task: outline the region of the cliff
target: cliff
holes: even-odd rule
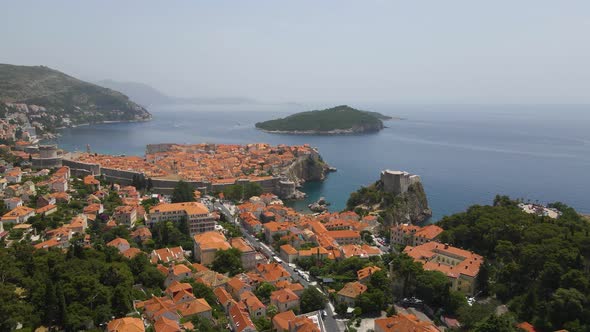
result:
[[[359,209],[375,213],[379,213],[383,218],[384,222],[384,226],[390,226],[396,223],[420,223],[431,217],[432,213],[428,205],[426,194],[422,185],[420,182],[411,184],[405,192],[399,194],[395,194],[384,191],[383,186],[383,182],[380,180],[368,187],[364,187],[351,194],[347,204],[347,210],[355,210]]]
[[[305,181],[323,181],[329,170],[329,165],[324,162],[319,153],[313,153],[311,154],[298,157],[290,166],[285,169],[284,174],[290,180],[296,183],[297,186],[301,186]]]

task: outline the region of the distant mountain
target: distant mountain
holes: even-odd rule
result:
[[[254,104],[259,103],[255,100],[241,97],[198,98],[184,97],[177,97],[169,96],[154,88],[146,84],[134,82],[122,82],[110,80],[97,81],[97,85],[123,92],[142,105],[155,105],[178,104]]]
[[[342,105],[327,109],[303,112],[297,113],[284,118],[255,123],[256,128],[272,133],[285,134],[329,135],[355,134],[379,131],[384,128],[382,120],[387,120],[392,118],[376,112],[368,112],[355,109],[346,105]]]
[[[117,91],[86,82],[45,66],[19,66],[7,64],[0,64],[0,102],[7,104],[2,111],[9,113],[17,109],[44,127],[48,132],[58,127],[88,123],[97,123],[111,121],[141,121],[151,119],[151,114],[143,107],[133,102],[125,95]],[[32,109],[37,110],[38,108],[19,108],[13,104],[37,105],[43,109],[33,116],[27,113]]]

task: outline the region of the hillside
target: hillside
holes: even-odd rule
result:
[[[119,92],[93,84],[82,81],[63,73],[44,66],[18,66],[6,64],[0,64],[0,101],[9,104],[3,111],[9,113],[16,111],[25,113],[30,122],[36,122],[45,131],[54,131],[56,128],[87,123],[97,123],[109,121],[142,121],[151,119],[151,114],[144,108],[133,102],[125,95]],[[10,104],[23,104],[41,106],[40,110],[36,107],[18,107]]]
[[[275,133],[304,134],[351,134],[371,132],[376,132],[384,128],[382,120],[392,119],[390,117],[374,112],[368,112],[355,109],[346,105],[342,105],[328,109],[303,112],[294,114],[287,117],[263,122],[256,123],[256,128]]]

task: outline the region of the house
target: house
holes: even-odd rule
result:
[[[56,203],[56,198],[49,195],[40,195],[37,199],[36,204],[37,208],[40,208],[49,205],[55,205]]]
[[[296,316],[292,310],[288,310],[288,311],[281,312],[276,314],[272,319],[272,321],[273,329],[278,332],[289,332],[289,324],[290,322],[295,320]]]
[[[265,236],[266,241],[271,244],[274,242],[275,236],[282,236],[288,233],[293,224],[288,222],[269,222],[263,225],[263,229]]]
[[[86,214],[91,214],[96,215],[100,214],[104,212],[104,207],[102,204],[98,203],[93,203],[83,208],[83,213]]]
[[[294,263],[295,261],[298,257],[298,252],[294,247],[289,244],[285,244],[280,247],[280,256],[285,262],[290,263]]]
[[[230,239],[230,243],[231,247],[238,249],[241,253],[241,259],[242,265],[245,270],[251,270],[255,268],[256,264],[256,252],[243,238],[239,237]]]
[[[247,283],[242,280],[241,280],[239,276],[235,276],[229,280],[226,284],[226,289],[229,293],[234,299],[239,300],[244,292],[248,292],[252,291],[252,287]]]
[[[192,276],[192,271],[186,265],[182,264],[173,264],[169,267],[168,272],[168,274],[163,284],[167,287],[175,281],[179,282],[183,280],[184,279],[193,277]]]
[[[344,285],[344,287],[338,292],[336,297],[338,303],[343,303],[350,307],[354,307],[357,298],[362,294],[367,291],[367,286],[357,281],[353,282],[350,282]]]
[[[229,319],[232,331],[237,332],[256,332],[257,328],[252,321],[248,312],[244,304],[232,300],[229,305]]]
[[[274,285],[275,284],[280,281],[289,281],[291,276],[289,272],[284,269],[281,264],[275,263],[271,263],[265,264],[259,263],[256,267],[256,271],[265,281],[270,283]]]
[[[51,180],[50,185],[51,190],[57,192],[66,192],[68,189],[68,181],[64,178],[59,178]]]
[[[257,296],[250,291],[246,291],[241,294],[240,299],[246,307],[251,317],[257,318],[266,317],[266,307],[260,300]]]
[[[148,222],[152,227],[156,222],[167,221],[178,222],[185,220],[188,222],[190,235],[192,236],[214,230],[215,222],[215,217],[204,204],[197,202],[186,202],[182,203],[163,203],[153,207],[150,209]]]
[[[51,214],[57,212],[58,208],[56,205],[51,204],[42,207],[35,210],[35,213],[39,215],[46,216]]]
[[[129,243],[126,239],[118,237],[108,243],[105,245],[117,248],[119,251],[121,253],[129,249],[130,247]]]
[[[81,214],[72,219],[70,223],[71,224],[69,224],[65,226],[72,230],[72,232],[83,234],[87,228],[88,226],[87,222],[87,218],[85,215]],[[129,245],[128,241],[126,245]],[[126,241],[128,240],[120,239]]]
[[[374,332],[397,332],[402,331],[425,332],[441,332],[436,326],[429,322],[424,322],[419,320],[415,315],[409,314],[404,314],[400,313],[396,315],[391,317],[375,319],[374,324]]]
[[[12,198],[8,198],[4,199],[4,203],[5,207],[9,210],[12,210],[19,206],[22,206],[23,204],[23,200],[19,197],[10,197]]]
[[[55,198],[56,202],[59,203],[69,203],[71,199],[70,195],[64,192],[57,192],[49,195],[50,197]]]
[[[17,224],[26,222],[30,217],[35,216],[35,210],[31,208],[24,206],[18,206],[7,213],[2,216],[1,221],[4,223],[15,223]]]
[[[186,260],[184,255],[184,251],[182,247],[178,246],[179,247],[168,248],[164,248],[153,250],[150,254],[150,261],[154,264],[158,262],[168,263],[173,262],[182,262]]]
[[[391,227],[391,243],[403,246],[409,245],[412,246],[417,246],[423,244],[427,242],[434,241],[444,230],[438,226],[432,224],[427,226],[422,227],[414,225],[406,224],[399,224]]]
[[[128,259],[132,259],[136,256],[142,253],[142,252],[140,249],[136,248],[129,248],[121,253],[124,257]]]
[[[370,266],[368,267],[367,267],[357,271],[357,277],[359,282],[363,284],[367,284],[373,274],[374,273],[381,270],[382,269],[376,266]]]
[[[300,304],[300,300],[299,296],[289,289],[287,288],[286,288],[271,292],[270,300],[271,304],[277,307],[280,313],[286,311],[296,308],[298,308]]]
[[[107,325],[107,332],[144,332],[145,328],[143,322],[140,318],[128,317],[123,317],[125,318],[114,319],[110,321]]]
[[[162,316],[156,320],[154,324],[154,328],[155,332],[181,332],[181,327],[180,329],[179,321],[175,319],[171,319],[164,316]]]
[[[22,177],[23,173],[19,167],[14,167],[14,168],[6,172],[5,176],[6,180],[10,183],[18,183],[22,182]]]
[[[135,223],[137,220],[137,207],[126,205],[116,207],[114,212],[113,217],[119,225],[125,225],[129,227],[134,227]]]
[[[96,179],[95,179],[94,175],[88,175],[84,177],[83,180],[84,185],[88,186],[92,191],[96,191],[100,189],[100,181]]]
[[[476,280],[479,273],[480,267],[483,262],[483,257],[470,251],[435,242],[428,242],[415,247],[408,246],[404,249],[404,253],[406,253],[416,261],[422,263],[425,270],[433,270],[441,272],[447,276],[451,282],[451,286],[453,290],[462,292],[469,295],[473,295],[476,288]]]
[[[212,309],[211,307],[204,298],[197,298],[191,301],[184,301],[176,305],[175,308],[180,314],[183,318],[189,318],[195,316],[200,317],[204,319],[211,320],[212,318]]]
[[[131,232],[131,237],[135,240],[141,242],[152,238],[152,234],[149,228],[145,227],[141,226],[143,227],[138,227],[135,231]]]
[[[204,265],[208,265],[212,263],[215,257],[215,253],[219,250],[227,250],[231,248],[231,246],[224,235],[220,232],[216,231],[211,231],[198,234],[193,235],[194,246],[194,259]]]
[[[377,247],[371,246],[365,244],[359,245],[350,244],[348,245],[344,245],[340,247],[341,256],[345,258],[355,257],[364,258],[368,258],[374,256],[378,256],[382,255],[382,251]]]
[[[335,230],[333,231],[329,231],[328,230],[327,235],[334,239],[340,245],[355,244],[359,244],[361,241],[360,233],[358,231],[346,230]]]
[[[232,296],[227,292],[225,288],[221,287],[217,287],[214,289],[214,293],[219,303],[223,308],[226,313],[228,312],[230,303],[232,302]]]

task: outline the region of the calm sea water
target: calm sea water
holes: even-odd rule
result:
[[[66,129],[57,141],[60,147],[69,150],[85,150],[88,143],[95,152],[113,154],[144,155],[146,143],[238,143],[267,142],[273,144],[309,144],[318,148],[326,161],[339,170],[322,183],[309,183],[304,187],[309,199],[294,204],[297,209],[324,195],[332,203],[331,210],[338,210],[343,208],[350,192],[377,180],[382,169],[402,169],[421,175],[434,215],[433,222],[446,215],[461,211],[473,204],[489,204],[497,193],[543,202],[562,201],[585,213],[590,213],[590,106],[536,106],[414,106],[354,105],[362,108],[405,118],[400,121],[387,121],[387,129],[375,134],[352,136],[305,136],[268,134],[254,129],[255,122],[308,109],[300,106],[200,106],[153,107],[154,120],[150,122],[110,124]]]

